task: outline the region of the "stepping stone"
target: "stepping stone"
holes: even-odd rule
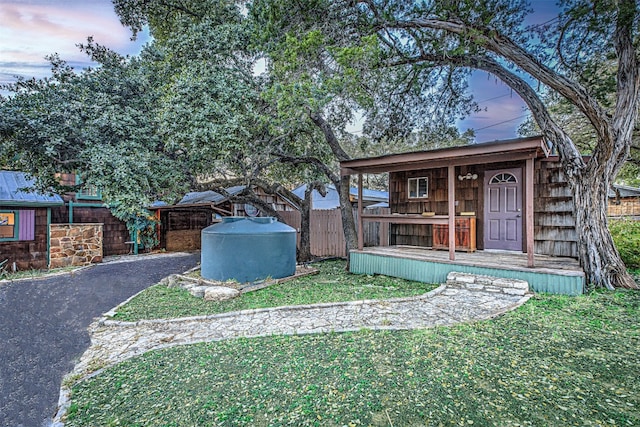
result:
[[[220,286],[212,286],[206,288],[204,292],[204,301],[222,301],[232,299],[240,295],[240,292],[237,290],[232,288]]]

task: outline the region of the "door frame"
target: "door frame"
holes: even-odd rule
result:
[[[511,168],[503,168],[492,170],[486,170],[484,174],[484,188],[483,192],[484,200],[483,239],[484,249],[494,250],[523,251],[524,240],[525,234],[523,230],[524,222],[524,179],[524,171],[522,167],[513,167]],[[495,247],[494,241],[489,241],[490,231],[490,226],[489,222],[491,218],[489,205],[490,201],[490,182],[497,174],[506,173],[512,174],[516,178],[517,188],[516,204],[517,214],[515,211],[513,216],[518,215],[519,219],[516,223],[515,231],[516,233],[516,245],[510,246],[506,244],[502,247]]]

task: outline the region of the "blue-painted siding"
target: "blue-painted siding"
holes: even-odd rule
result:
[[[585,283],[584,275],[577,272],[573,273],[556,274],[547,272],[505,269],[462,265],[453,263],[440,263],[432,261],[410,259],[353,252],[350,255],[350,272],[360,274],[380,274],[428,283],[444,283],[448,273],[453,271],[492,276],[525,280],[529,283],[531,290],[538,292],[546,292],[555,294],[578,295],[584,293]]]

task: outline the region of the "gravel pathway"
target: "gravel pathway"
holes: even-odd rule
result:
[[[104,368],[149,351],[174,346],[242,337],[255,337],[279,334],[303,334],[354,331],[364,328],[395,330],[448,326],[464,322],[471,322],[492,318],[519,307],[530,298],[527,282],[456,273],[450,273],[447,284],[421,296],[386,300],[368,300],[258,309],[212,315],[173,319],[143,320],[136,322],[113,321],[107,315],[90,325],[91,346],[83,355],[70,375],[77,379],[99,374]],[[70,403],[68,399],[69,390],[63,387],[60,392],[60,409],[55,418],[56,426],[64,426],[61,422]]]
[[[106,367],[151,350],[180,345],[242,337],[249,337],[355,331],[365,328],[399,330],[453,325],[459,323],[489,319],[519,306],[527,300],[529,296],[485,292],[444,285],[426,294],[415,297],[384,300],[368,300],[258,309],[212,315],[173,319],[145,320],[134,322],[115,321],[104,318],[94,323],[90,328],[92,344],[74,369],[74,375],[81,377],[91,374],[95,367]]]

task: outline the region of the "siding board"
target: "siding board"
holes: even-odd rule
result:
[[[15,262],[17,270],[40,269],[46,269],[48,260],[47,257],[47,237],[48,233],[47,218],[47,208],[37,208],[33,210],[25,210],[33,212],[33,238],[30,240],[22,240],[6,242],[0,242],[0,261],[7,260],[6,268],[12,268]]]
[[[19,224],[19,228],[18,239],[22,241],[34,240],[35,236],[35,210],[18,210]]]
[[[548,255],[577,257],[574,206],[572,196],[558,160],[553,158],[536,161],[534,173],[534,252]],[[444,215],[448,214],[446,168],[438,168],[430,170],[423,170],[396,172],[390,173],[390,200],[389,204],[392,213],[404,214],[430,211]],[[478,180],[456,180],[455,191],[457,204],[456,213],[464,211],[477,213],[477,245],[480,250],[484,249],[484,192],[483,185],[485,171],[495,169],[524,168],[524,162],[503,162],[485,165],[475,165],[456,167],[455,175],[478,174]],[[432,247],[432,226],[390,224],[390,244],[395,245],[410,245]],[[418,202],[409,200],[406,193],[406,183],[408,178],[427,175],[430,179],[429,198]]]

